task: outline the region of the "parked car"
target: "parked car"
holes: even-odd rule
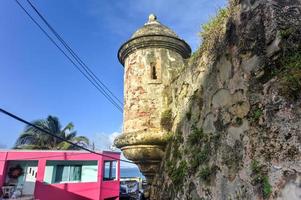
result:
[[[120,180],[120,200],[143,200],[144,198],[142,184],[142,179],[138,178],[124,178]]]

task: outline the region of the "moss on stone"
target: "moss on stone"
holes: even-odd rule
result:
[[[261,164],[256,160],[252,160],[251,164],[251,168],[252,174],[251,173],[252,179],[252,184],[255,185],[259,185],[259,188],[263,198],[267,200],[272,192],[272,187],[269,182],[269,179],[267,173],[266,166],[265,166]]]
[[[284,29],[279,32],[281,39],[281,51],[278,56],[278,58],[265,67],[265,76],[263,76],[264,82],[269,80],[272,78],[276,77],[280,95],[290,100],[295,100],[299,98],[301,94],[300,92],[301,88],[301,42],[300,44],[301,30],[291,27],[287,27],[289,28]]]
[[[237,126],[241,126],[243,123],[243,119],[239,117],[238,116],[235,120],[235,122]]]
[[[194,149],[192,150],[194,153],[191,160],[190,164],[190,168],[192,171],[196,171],[196,170],[199,166],[208,162],[210,158],[210,151],[209,144],[205,144],[203,148],[200,150],[196,150]]]
[[[202,168],[199,172],[199,176],[201,179],[203,181],[207,182],[209,180],[211,173],[210,167],[208,166],[206,166]]]
[[[172,140],[173,136],[174,136],[173,132],[168,132],[163,136],[163,140],[167,142]]]
[[[252,122],[258,122],[258,121],[263,114],[263,109],[258,107],[259,106],[253,106],[253,108],[252,108],[249,116],[250,116],[251,123]]]
[[[191,131],[187,138],[187,147],[190,149],[189,154],[190,162],[189,167],[192,172],[193,172],[197,171],[198,167],[203,165],[207,165],[213,152],[217,151],[220,140],[220,135],[216,134],[208,133],[204,133],[202,129],[197,127],[194,124],[191,129]]]
[[[180,150],[180,145],[176,143],[174,143],[172,147],[173,147],[173,150],[172,155],[174,160],[178,160],[182,158],[182,152]]]
[[[174,185],[176,189],[180,189],[184,181],[184,179],[188,173],[188,169],[187,164],[185,160],[184,160],[179,163],[178,167],[177,167],[173,164],[172,166],[172,163],[169,167],[170,170],[168,171],[169,175],[169,176],[173,182]]]
[[[285,57],[284,55],[281,61],[282,69],[278,76],[280,80],[280,85],[281,85],[280,89],[280,93],[284,96],[288,98],[291,98],[296,99],[300,96],[301,84],[301,49],[298,50],[300,51],[286,53]]]
[[[202,167],[199,172],[198,175],[198,176],[201,180],[202,181],[206,183],[207,184],[209,184],[212,176],[216,174],[217,170],[217,166],[211,166],[211,167],[207,165],[203,167]]]
[[[251,165],[252,174],[253,173],[258,174],[261,170],[261,166],[260,166],[258,161],[256,160],[252,160]]]
[[[172,170],[173,164],[171,160],[167,160],[165,166],[166,167],[165,169],[169,174]]]
[[[218,149],[220,145],[221,141],[221,135],[218,133],[214,133],[216,134],[212,134],[210,137],[211,145],[212,145],[211,150],[211,152],[216,152]]]
[[[201,140],[204,139],[205,135],[206,134],[204,134],[202,129],[198,128],[197,127],[193,125],[191,129],[191,131],[189,135],[188,136],[187,140],[189,145],[195,145],[199,143],[200,143]]]
[[[182,144],[184,140],[183,139],[182,133],[181,131],[177,131],[176,133],[171,135],[171,141],[168,146],[166,152],[167,157],[169,157],[174,165],[176,164],[178,160],[182,159],[182,153],[183,153],[181,149],[180,144]]]
[[[161,115],[161,119],[160,123],[163,128],[168,131],[170,131],[172,127],[172,110],[170,109],[166,109],[168,110],[163,111]]]
[[[294,29],[290,27],[289,28],[281,30],[279,33],[281,38],[283,39],[287,39],[294,31]]]

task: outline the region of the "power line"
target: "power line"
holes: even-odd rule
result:
[[[97,81],[95,84],[95,78],[91,77],[91,76],[88,72],[88,75],[84,73],[84,72],[66,53],[55,41],[47,32],[32,16],[20,3],[18,0],[15,0],[17,4],[27,15],[34,23],[47,37],[59,50],[73,65],[81,73],[106,99],[113,105],[114,105],[122,114],[123,110],[119,104],[115,101],[112,98],[99,84]],[[80,65],[82,66],[80,62],[75,58]],[[70,51],[68,52],[72,55],[73,55]],[[86,71],[88,70],[84,68],[85,72]]]
[[[20,7],[28,16],[39,28],[47,37],[64,55],[80,72],[82,74],[87,78],[90,83],[93,84],[96,89],[104,96],[111,103],[121,112],[122,112],[122,108],[107,94],[101,86],[93,81],[93,77],[91,81],[91,75],[90,77],[84,73],[82,69],[72,60],[54,40],[47,32],[32,16],[20,3],[18,0],[15,0],[16,2]]]
[[[64,46],[68,51],[86,71],[89,75],[91,75],[93,79],[99,82],[106,90],[108,92],[114,97],[114,99],[118,101],[121,105],[123,104],[120,99],[118,99],[108,87],[98,78],[95,74],[78,55],[78,54],[74,52],[70,46],[61,36],[50,24],[37,8],[36,8],[30,0],[27,0],[28,3],[38,15],[46,25],[57,38]]]
[[[96,152],[92,150],[79,145],[68,140],[55,134],[48,131],[27,121],[24,119],[5,110],[1,108],[0,107],[0,112],[1,112],[6,115],[10,117],[15,119],[16,120],[25,124],[33,127],[38,130],[55,138],[68,143],[76,147],[94,154],[110,158],[124,162],[125,162],[129,163],[134,164],[133,162],[127,160],[121,159],[117,159],[111,156],[106,155],[98,152]]]

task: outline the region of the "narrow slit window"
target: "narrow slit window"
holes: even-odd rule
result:
[[[151,63],[151,78],[155,80],[157,79],[157,72],[155,63]]]

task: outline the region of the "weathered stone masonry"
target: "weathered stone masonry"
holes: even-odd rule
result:
[[[202,48],[189,59],[190,47],[183,41],[178,39],[175,33],[157,22],[152,15],[149,22],[135,33],[132,39],[120,48],[119,55],[120,60],[125,66],[125,90],[124,127],[123,134],[114,143],[123,150],[127,157],[137,163],[152,185],[151,192],[151,199],[301,199],[301,193],[301,83],[301,1],[297,0],[243,0],[239,1],[230,1],[229,14],[225,22],[220,24],[226,30],[220,33],[219,38],[213,41],[210,49]]]
[[[123,135],[115,141],[117,147],[121,148],[127,158],[134,161],[150,182],[158,170],[161,160],[164,154],[164,150],[166,143],[166,137],[169,131],[162,127],[160,121],[162,111],[168,108],[169,100],[165,90],[168,85],[178,76],[185,66],[184,59],[190,56],[191,49],[184,41],[179,39],[175,33],[157,21],[155,15],[150,15],[149,20],[145,25],[133,34],[132,38],[128,41],[120,48],[118,56],[120,61],[125,66],[124,89],[125,95],[124,112]]]

